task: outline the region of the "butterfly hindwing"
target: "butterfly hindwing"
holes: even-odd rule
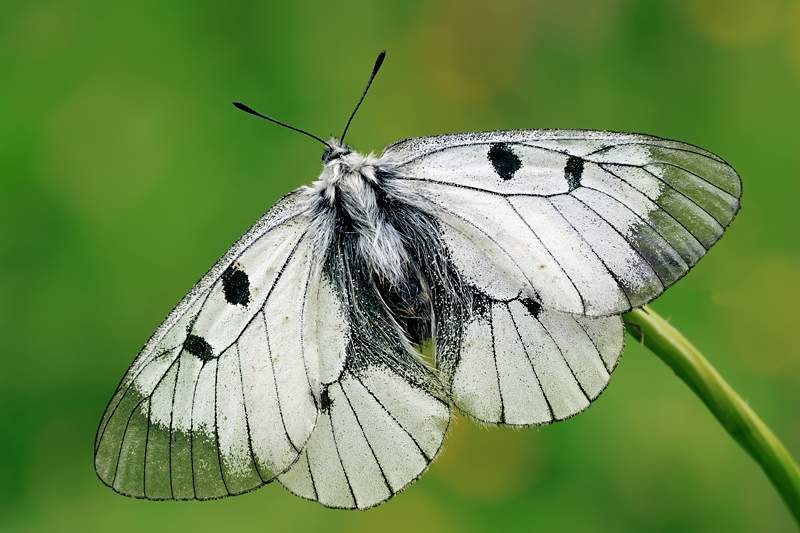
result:
[[[497,301],[477,294],[474,313],[465,323],[457,361],[447,367],[453,369],[442,377],[450,386],[452,401],[457,408],[483,422],[518,426],[544,424],[570,417],[586,408],[604,389],[624,347],[623,320],[618,316],[592,318],[544,308],[532,300]]]
[[[452,243],[451,254],[457,270],[468,281],[495,298],[509,299],[517,289],[549,309],[592,316],[616,315],[649,302],[688,271],[721,236],[738,210],[741,186],[737,173],[716,155],[691,145],[644,135],[576,130],[516,130],[439,136],[401,141],[388,147],[383,155],[397,161],[398,175],[414,182],[413,188],[430,202],[435,215],[442,223],[443,239]]]
[[[308,224],[298,207],[295,195],[288,195],[255,224],[188,294],[151,338],[120,384],[100,424],[95,447],[97,473],[103,481],[122,494],[153,499],[206,499],[241,493],[264,484],[290,467],[297,459],[316,424],[320,391],[315,313],[318,269],[314,269],[313,240],[307,233]]]
[[[427,390],[411,384],[402,376],[383,366],[370,366],[354,372],[346,369],[341,379],[325,387],[325,408],[307,446],[298,462],[278,479],[288,489],[299,496],[318,501],[328,507],[365,509],[385,501],[421,475],[440,450],[448,426],[449,406],[444,398]]]
[[[321,374],[322,388],[319,422],[299,460],[289,471],[279,477],[280,482],[295,494],[318,501],[328,507],[365,509],[384,502],[422,474],[440,449],[449,424],[450,410],[447,395],[436,376],[420,362],[385,307],[380,304],[380,295],[362,270],[350,268],[346,248],[336,247],[323,277],[331,280],[332,291],[341,298],[336,306],[348,314],[350,329],[342,366],[333,365],[335,371]]]

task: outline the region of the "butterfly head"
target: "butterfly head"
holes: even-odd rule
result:
[[[323,153],[322,158],[323,166],[328,166],[333,164],[338,160],[354,152],[353,148],[347,145],[344,145],[339,139],[332,137],[327,143],[328,149]]]

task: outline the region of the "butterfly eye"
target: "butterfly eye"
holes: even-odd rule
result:
[[[324,164],[330,157],[331,155],[331,150],[329,149],[322,154],[322,158],[321,159]]]

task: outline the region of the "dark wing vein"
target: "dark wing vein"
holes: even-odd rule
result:
[[[513,257],[501,244],[496,241],[487,233],[476,225],[452,211],[443,206],[436,204],[437,208],[449,214],[455,218],[470,226],[476,231],[480,233],[493,243],[506,255],[522,274],[528,282],[529,286],[534,292],[534,297],[541,299],[536,290],[533,283],[527,276],[524,271]],[[453,230],[463,234],[457,229],[451,226]]]
[[[293,247],[285,262],[281,267],[277,275],[264,300],[264,302],[259,311],[262,312],[274,289],[276,287],[285,271],[286,267],[294,256],[299,246],[307,234],[307,232],[304,232]],[[249,326],[258,315],[257,311],[241,329],[237,336],[225,347],[219,350],[219,354],[223,353],[233,345],[238,343],[242,336]],[[195,318],[199,315],[202,310],[202,307],[198,312]]]
[[[676,188],[668,182],[657,176],[657,175],[646,168],[642,167],[638,167],[650,175],[655,179],[662,182],[667,187],[685,199],[691,204],[697,207],[699,211],[706,214],[718,227],[717,233],[722,233],[725,229],[707,210],[686,194]]]
[[[500,371],[497,362],[497,357],[496,344],[497,340],[494,331],[494,324],[491,304],[487,314],[489,323],[491,339],[492,339],[492,353],[497,379],[497,384],[500,402],[500,422],[505,424],[505,402],[500,377]]]
[[[615,225],[611,223],[593,208],[576,196],[572,195],[570,196],[579,202],[589,210],[593,212],[599,218],[607,223],[624,241],[630,245],[630,247],[643,262],[648,265],[653,273],[658,279],[662,286],[662,292],[668,285],[664,281],[659,274],[645,258],[636,245],[623,235]],[[632,212],[641,220],[635,212],[631,210],[628,211]],[[627,208],[624,204],[620,204],[624,207]],[[669,245],[668,241],[665,242]]]
[[[267,481],[261,471],[253,449],[252,440],[252,435],[249,418],[245,389],[240,350],[238,349],[238,345],[235,345],[239,367],[239,374],[242,391],[242,399],[244,411],[245,425],[246,423],[248,438],[248,443],[252,462],[258,475],[262,482],[266,482]]]
[[[554,205],[548,197],[548,202],[578,237],[582,241],[587,245],[589,249],[600,262],[607,272],[614,280],[618,287],[622,289],[631,309],[633,306],[630,295],[627,288],[624,284],[622,284],[619,278],[608,266],[603,258],[597,253],[592,245],[572,223],[569,219],[566,218],[558,207]]]
[[[511,202],[506,199],[506,201],[514,212],[530,231],[534,237],[542,246],[547,252],[572,285],[580,299],[584,315],[586,312],[586,304],[583,295],[565,268],[561,264],[555,256],[549,249],[545,243],[541,240],[535,231],[522,216]],[[526,277],[533,287],[532,281]]]
[[[642,166],[643,170],[648,170],[644,167],[653,166],[666,166],[679,169],[711,186],[722,198],[727,197],[739,200],[735,195],[721,188],[720,186],[709,181],[702,176],[691,170],[676,164],[662,161],[657,161]]]
[[[653,138],[690,147],[696,148],[702,152],[651,142],[644,142],[644,140],[620,142],[609,144],[601,148],[578,157],[584,158],[619,147],[630,146],[651,146],[657,148],[663,148],[690,153],[707,158],[718,163],[727,164],[726,162],[714,154],[706,150],[684,142],[658,138]],[[535,144],[536,141],[504,141],[500,138],[489,140],[474,140],[470,142],[445,146],[421,153],[408,160],[403,160],[402,165],[406,165],[428,156],[454,148],[484,144],[492,144],[498,142],[503,142],[507,144],[519,145],[559,154],[570,155],[575,155],[568,150],[561,150],[554,148]],[[555,137],[539,140],[543,142],[578,141],[585,140],[606,142],[608,139],[593,139],[570,137]],[[592,133],[597,130],[584,130]],[[390,146],[403,142],[399,141]]]
[[[561,347],[555,339],[552,334],[546,326],[542,324],[546,333],[547,333],[551,340],[558,350],[566,364],[575,381],[582,393],[589,403],[593,401],[586,392],[582,384],[578,378],[572,366],[567,358],[564,353]]]
[[[129,415],[126,423],[122,438],[120,441],[120,445],[117,462],[115,469],[115,473],[111,484],[112,488],[115,485],[118,472],[119,472],[119,459],[122,455],[122,451],[125,446],[125,442],[130,424],[132,418],[143,402],[149,400],[149,397],[144,397],[138,402],[137,402]]]
[[[312,391],[312,398],[314,401],[316,407],[319,408],[317,397],[313,393],[316,387],[312,382],[312,381],[309,371],[308,355],[306,351],[305,333],[306,323],[306,310],[309,303],[308,296],[308,291],[311,283],[311,279],[314,273],[314,268],[310,268],[303,291],[303,296],[302,311],[300,315],[300,347],[304,365],[305,372],[310,391]],[[317,302],[319,302],[319,296],[318,294]]]
[[[662,245],[669,248],[674,254],[684,262],[688,271],[689,265],[688,259],[681,254],[672,244],[661,231],[638,213],[629,208],[614,197],[600,190],[588,187],[585,188],[607,197],[616,203],[616,209],[623,209],[634,216],[643,225],[650,229],[654,235],[662,240]],[[572,196],[577,200],[604,220],[607,220],[584,200],[576,196]],[[622,234],[613,224],[609,223],[617,232],[621,236],[634,248],[641,257],[643,257],[641,253],[634,243]],[[666,284],[654,268],[654,271],[664,286],[667,287],[673,283]],[[687,230],[688,235],[695,240],[696,244],[700,245],[699,241]],[[679,224],[672,216],[666,213],[676,224]]]
[[[537,384],[547,405],[551,421],[555,419],[554,411],[553,411],[552,406],[546,392],[545,391],[533,361],[533,359],[528,351],[519,329],[519,327],[513,313],[511,311],[510,306],[506,305],[516,332],[534,375],[537,381]],[[538,318],[531,316],[531,318],[538,321]]]
[[[194,445],[195,437],[194,424],[195,426],[194,409],[196,401],[196,393],[202,372],[206,365],[205,360],[201,366],[195,377],[190,411],[189,424],[190,462],[189,466],[192,477],[192,484],[194,499],[197,499],[197,486],[196,488],[197,476],[195,470]]]
[[[672,214],[651,198],[634,184],[616,174],[607,168],[603,167],[605,171],[627,184],[641,194],[655,205],[657,206],[658,210],[668,216],[685,230],[704,250],[708,251],[708,249],[694,234],[684,223],[679,220]],[[617,202],[622,203],[615,197],[598,189],[587,187],[588,188],[594,190],[612,198]]]
[[[306,467],[308,471],[310,481],[311,481],[312,490],[314,491],[314,499],[319,501],[319,495],[316,487],[316,483],[314,477],[308,457],[307,448],[306,451]]]
[[[277,405],[285,435],[287,440],[294,450],[299,453],[300,451],[294,443],[291,438],[286,427],[285,419],[283,409],[281,403],[281,396],[272,356],[273,351],[271,345],[266,316],[263,309],[259,311],[259,312],[263,318],[266,339],[267,341],[267,359],[269,360],[272,371],[273,383],[275,389]]]
[[[150,398],[146,420],[147,428],[146,427],[145,440],[143,454],[142,488],[144,496],[147,497],[147,469],[148,449],[151,425],[152,405],[152,393],[149,398]]]
[[[574,320],[583,331],[594,347],[596,352],[603,363],[606,369],[609,373],[613,372],[614,367],[610,367],[602,356],[600,349],[592,336],[588,332],[584,326],[579,320]],[[623,336],[623,348],[625,340],[624,335]]]
[[[219,358],[215,367],[214,390],[214,401],[213,405],[214,423],[214,436],[216,444],[217,459],[218,461],[220,478],[226,491],[229,495],[233,494],[230,489],[224,473],[220,437],[219,439],[218,406],[218,388],[219,366]]]
[[[398,427],[403,430],[415,444],[419,452],[425,459],[428,464],[432,460],[422,448],[412,433],[405,428],[372,392],[357,375],[351,374],[353,378],[359,381],[364,389],[370,394],[376,402]]]
[[[99,449],[99,445],[105,436],[105,431],[115,414],[117,409],[124,399],[127,393],[130,388],[145,369],[152,363],[161,357],[168,354],[178,346],[162,352],[162,353],[150,359],[139,368],[137,372],[128,382],[128,386],[123,390],[123,384],[125,383],[127,375],[123,377],[113,397],[106,410],[108,415],[105,419],[105,424],[101,424],[96,438],[95,455]],[[114,404],[114,400],[120,392],[119,400]],[[180,352],[179,350],[176,360],[179,356]],[[114,407],[110,408],[113,403]]]
[[[334,422],[332,414],[329,411],[330,430],[332,439],[339,463],[348,486],[354,505],[358,506],[358,501],[356,497],[346,469],[343,463],[336,436],[336,433],[334,429]]]
[[[686,146],[697,148],[700,152],[683,148],[650,142],[636,141],[626,142],[610,145],[588,153],[583,156],[584,158],[598,154],[604,151],[609,151],[615,148],[630,146],[647,146],[657,148],[683,152],[700,156],[713,161],[727,165],[727,163],[718,156],[702,148],[686,143],[679,141],[671,141],[667,139],[662,139]]]
[[[391,494],[395,494],[391,487],[385,474],[383,468],[368,439],[361,422],[343,386],[342,386],[340,381],[339,386],[347,402],[349,407],[353,414],[370,451],[378,467],[384,482],[384,483]]]

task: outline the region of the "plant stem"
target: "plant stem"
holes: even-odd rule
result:
[[[697,394],[727,431],[760,465],[788,507],[799,527],[800,525],[800,470],[794,460],[780,441],[744,400],[740,397],[703,356],[681,333],[651,309],[646,306],[624,315],[629,333],[638,340],[644,335],[643,344],[657,355]]]

